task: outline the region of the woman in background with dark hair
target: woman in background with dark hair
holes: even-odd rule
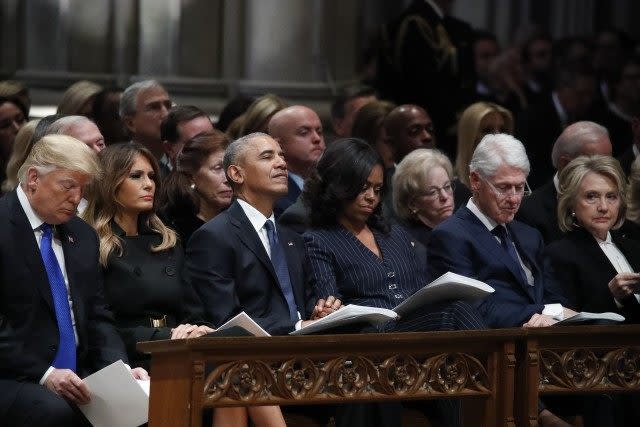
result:
[[[218,131],[197,136],[186,142],[181,152],[178,156],[176,170],[167,177],[161,199],[163,215],[167,222],[180,236],[182,243],[185,247],[192,233],[207,221],[211,219],[230,205],[232,197],[232,191],[227,181],[222,163],[225,149],[229,142],[228,136]]]

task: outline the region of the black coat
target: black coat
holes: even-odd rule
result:
[[[640,305],[633,296],[622,302],[622,309],[618,308],[608,287],[608,283],[617,273],[615,269],[592,235],[584,230],[580,229],[567,234],[565,238],[549,245],[545,251],[545,256],[560,284],[566,297],[578,311],[599,312],[617,312],[626,317],[628,322],[640,323]],[[616,233],[612,233],[612,240],[625,257],[634,271],[640,271],[640,242],[621,237]]]

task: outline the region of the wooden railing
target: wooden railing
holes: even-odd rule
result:
[[[640,326],[582,326],[531,330],[511,329],[482,331],[304,336],[298,337],[223,337],[141,343],[138,348],[152,354],[152,376],[149,426],[200,426],[203,408],[230,406],[270,404],[288,405],[451,398],[473,398],[483,404],[473,406],[477,410],[470,425],[498,426],[537,425],[537,403],[539,395],[611,391],[619,392],[640,390]]]

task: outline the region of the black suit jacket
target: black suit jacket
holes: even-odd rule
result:
[[[290,319],[288,307],[269,257],[258,235],[238,202],[234,201],[228,209],[204,225],[193,234],[187,247],[183,277],[195,290],[203,303],[206,320],[218,326],[243,310],[270,334],[286,334],[294,329],[294,325]],[[281,226],[277,226],[278,235],[286,257],[292,286],[298,310],[303,319],[307,318],[313,306],[310,290],[306,285],[308,268],[305,261],[304,242],[298,234]]]
[[[516,137],[524,144],[531,166],[531,170],[528,180],[529,185],[534,189],[542,185],[554,175],[554,170],[551,159],[551,152],[553,145],[563,129],[558,115],[555,109],[551,95],[537,103],[531,105],[524,110],[517,119],[515,130]]]
[[[548,244],[564,237],[564,233],[560,229],[558,225],[557,212],[558,201],[557,200],[557,192],[552,178],[541,187],[536,190],[529,197],[524,198],[517,214],[517,219],[537,229],[542,235],[544,242]]]
[[[59,340],[59,335],[49,282],[33,230],[14,190],[0,200],[0,378],[37,383],[54,360]],[[112,316],[103,303],[102,275],[98,260],[98,241],[94,229],[75,216],[67,223],[56,227],[63,247],[66,269],[69,283],[76,329],[78,334],[77,369],[78,375],[82,377],[120,359],[128,363],[123,344],[114,328]],[[0,411],[8,398],[6,390],[0,390]]]
[[[512,327],[519,327],[535,313],[541,313],[546,303],[561,303],[567,307],[566,300],[557,291],[557,284],[550,271],[545,268],[542,258],[544,247],[540,233],[520,221],[512,221],[507,226],[520,256],[529,266],[534,278],[534,286],[529,286],[523,279],[515,262],[502,248],[500,244],[482,222],[466,206],[460,208],[449,218],[440,224],[432,231],[427,247],[429,282],[449,271],[486,282],[495,289],[494,293],[477,303],[477,307],[488,325],[493,328]]]
[[[553,270],[566,296],[577,310],[592,312],[617,312],[626,317],[628,322],[640,323],[640,305],[634,296],[621,302],[624,307],[618,308],[608,287],[608,283],[617,273],[615,269],[592,235],[581,229],[567,233],[565,238],[549,245],[545,252],[546,258]],[[624,255],[634,271],[640,271],[640,242],[625,238],[612,231],[612,240]]]
[[[626,150],[625,150],[623,154],[618,158],[622,168],[626,175],[629,176],[633,162],[635,161],[636,157],[633,151],[633,145]]]

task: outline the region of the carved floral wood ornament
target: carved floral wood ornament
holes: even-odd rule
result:
[[[482,363],[472,355],[461,353],[431,355],[418,360],[412,356],[391,356],[384,359],[375,359],[359,356],[322,359],[301,358],[269,363],[250,360],[221,363],[207,376],[204,388],[204,406],[212,406],[216,403],[273,403],[283,400],[299,399],[330,400],[342,397],[372,399],[381,396],[437,397],[450,394],[463,392],[470,395],[485,395],[490,393],[488,373]]]
[[[540,366],[540,391],[553,391],[561,389],[601,389],[605,390],[628,389],[637,389],[640,385],[640,347],[626,347],[613,350],[593,349],[574,349],[566,351],[558,350],[540,350],[541,361]]]

